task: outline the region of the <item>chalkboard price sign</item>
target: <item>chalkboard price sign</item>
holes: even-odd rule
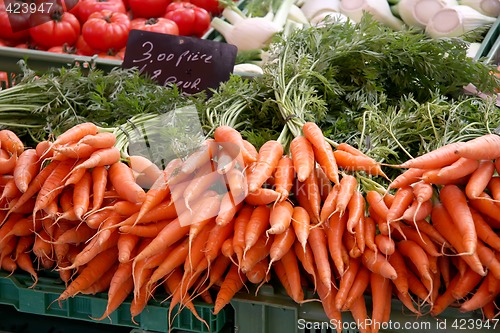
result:
[[[147,74],[160,85],[166,86],[176,84],[185,94],[194,94],[209,88],[217,88],[221,82],[227,81],[234,67],[237,49],[234,45],[191,37],[173,35],[137,30],[130,30],[125,55],[122,67],[127,68],[137,68],[139,72]]]

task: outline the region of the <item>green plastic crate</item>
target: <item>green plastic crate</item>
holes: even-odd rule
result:
[[[319,333],[336,333],[335,327],[326,316],[320,302],[315,301],[305,303],[301,305],[297,304],[279,290],[275,290],[272,286],[266,285],[261,288],[257,297],[252,293],[240,293],[230,302],[235,312],[234,324],[236,333],[264,333],[271,332],[304,333],[312,332]],[[456,308],[449,308],[436,318],[426,315],[417,318],[406,309],[398,299],[392,301],[391,323],[378,332],[384,333],[423,332],[429,333],[448,332],[464,332],[466,327],[468,333],[476,332],[480,333],[495,332],[500,332],[500,319],[494,328],[495,322],[491,322],[490,328],[486,328],[480,324],[482,317],[479,312],[462,313]],[[343,333],[358,333],[359,331],[350,312],[342,312]],[[367,297],[368,315],[370,311],[370,298]]]
[[[168,312],[169,302],[151,301],[141,314],[135,318],[136,324],[132,321],[129,310],[130,306],[130,300],[125,301],[108,319],[98,321],[91,319],[100,317],[104,313],[107,302],[106,294],[91,295],[79,295],[62,302],[60,307],[56,300],[66,287],[58,278],[42,277],[34,288],[30,288],[33,282],[30,276],[25,274],[16,274],[9,276],[4,272],[0,272],[0,304],[12,305],[20,312],[55,317],[128,327],[150,332],[169,332],[177,330],[189,332],[205,332],[218,333],[222,331],[231,317],[231,309],[226,308],[216,315],[212,314],[213,306],[200,302],[194,302],[197,312],[209,325],[210,329],[192,315],[188,309],[184,309],[175,318],[170,328],[168,324]],[[177,306],[173,312],[177,313]]]

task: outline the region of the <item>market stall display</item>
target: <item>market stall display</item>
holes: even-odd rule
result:
[[[385,326],[402,312],[418,318],[448,318],[470,320],[478,330],[492,329],[497,322],[500,273],[498,189],[500,142],[496,129],[500,124],[496,98],[500,83],[497,66],[490,56],[497,22],[490,18],[491,30],[471,30],[456,38],[432,38],[424,28],[394,28],[369,15],[370,1],[338,2],[339,10],[307,2],[286,1],[265,3],[249,2],[241,9],[228,2],[213,26],[235,30],[244,20],[265,19],[275,28],[254,46],[242,39],[237,62],[258,65],[262,73],[251,78],[234,75],[208,93],[185,95],[175,86],[163,86],[131,69],[66,66],[33,71],[29,60],[19,62],[20,69],[11,88],[0,90],[0,124],[2,184],[0,242],[2,269],[9,275],[0,287],[0,296],[22,292],[33,299],[42,296],[46,316],[72,317],[72,301],[93,303],[78,316],[91,321],[106,321],[126,314],[120,325],[164,332],[174,329],[217,332],[230,322],[244,332],[242,318],[249,309],[259,309],[262,315],[277,311],[300,332],[316,322],[338,323],[329,330],[343,331],[342,323],[356,322],[358,332],[392,331]],[[485,35],[489,39],[474,58],[467,53],[470,43]],[[327,18],[326,12],[344,13],[350,19]],[[21,307],[22,300],[11,296],[4,303]],[[324,17],[319,26],[311,25],[308,17]],[[362,8],[361,17],[347,11],[352,10]],[[232,41],[221,31],[223,43]]]

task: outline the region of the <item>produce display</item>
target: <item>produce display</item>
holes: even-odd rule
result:
[[[468,53],[470,44],[479,41],[491,19],[469,26],[456,36],[432,36],[428,23],[409,27],[408,7],[431,6],[438,16],[450,9],[491,18],[494,6],[484,1],[329,1],[249,1],[243,10],[228,0],[209,10],[217,17],[196,16],[205,28],[187,32],[177,20],[187,19],[177,11],[201,12],[181,2],[158,1],[146,8],[131,0],[123,8],[111,0],[94,3],[114,7],[86,13],[79,7],[87,22],[64,36],[96,43],[91,49],[118,50],[118,45],[101,43],[122,43],[132,24],[144,28],[178,29],[179,34],[203,36],[207,22],[238,48],[238,63],[259,65],[260,74],[251,78],[233,75],[219,87],[193,95],[184,94],[175,86],[161,86],[134,70],[117,68],[107,73],[91,67],[85,73],[81,67],[55,68],[40,74],[30,68],[29,59],[18,62],[22,70],[12,87],[0,90],[0,266],[8,274],[23,271],[32,276],[34,290],[40,277],[50,271],[57,274],[66,287],[53,306],[79,294],[106,294],[108,304],[97,320],[104,320],[126,300],[131,300],[130,315],[134,320],[152,298],[169,301],[168,326],[177,315],[175,307],[187,308],[203,323],[193,304],[196,299],[213,305],[213,314],[219,313],[239,293],[258,291],[265,283],[279,286],[297,304],[319,300],[328,319],[341,323],[344,312],[350,312],[361,332],[378,332],[390,319],[391,301],[397,298],[411,315],[439,317],[446,309],[478,313],[483,328],[493,328],[499,315],[500,275],[500,115],[497,95],[500,90],[500,74],[497,65],[473,60]],[[103,30],[114,26],[123,38],[99,38]],[[30,39],[48,40],[44,29],[30,31]],[[125,11],[147,17],[130,20]]]

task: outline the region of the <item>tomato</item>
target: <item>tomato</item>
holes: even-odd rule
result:
[[[124,60],[126,49],[126,47],[123,48],[119,51],[116,53],[116,55],[119,59]]]
[[[15,48],[25,49],[36,50],[44,51],[48,49],[45,47],[43,47],[32,42],[26,42],[24,43],[23,43],[15,45]]]
[[[78,13],[79,5],[81,2],[80,0],[62,0],[62,5],[64,9],[64,11],[70,12],[71,13],[78,17]]]
[[[180,1],[171,3],[167,8],[167,13],[163,16],[177,23],[179,30],[179,35],[188,36],[193,36],[202,37],[208,30],[210,28],[211,18],[210,14],[204,9],[187,2]]]
[[[13,22],[15,29],[12,29],[11,23],[4,3],[0,1],[0,38],[17,42],[17,43],[25,41],[29,38],[29,15],[10,15],[10,18]],[[19,28],[24,28],[22,30]]]
[[[87,21],[88,18],[92,13],[104,10],[109,10],[113,12],[122,13],[126,13],[126,9],[124,4],[123,4],[122,0],[82,0],[78,5],[78,18],[82,24]]]
[[[130,20],[126,14],[122,13],[116,13],[109,10],[103,10],[92,14],[91,14],[88,19],[83,25],[82,32],[83,37],[90,47],[97,50],[103,51],[111,49],[118,50],[126,46],[130,25]]]
[[[56,10],[49,14],[40,13],[32,14],[30,18],[32,25],[29,31],[32,40],[37,44],[43,47],[49,48],[55,46],[60,46],[64,44],[75,45],[81,30],[81,26],[76,16],[68,12],[62,12],[62,10]],[[38,20],[44,20],[45,23],[37,24]],[[50,20],[46,22],[48,14],[49,16]]]
[[[129,5],[135,19],[140,17],[145,18],[160,17],[164,15],[166,11],[167,7],[171,2],[171,0],[128,0]]]
[[[77,52],[77,48],[74,46],[70,46],[66,44],[65,44],[61,46],[55,46],[48,49],[47,52],[49,52],[61,54],[78,54]]]
[[[210,13],[215,16],[219,15],[222,13],[223,7],[219,2],[218,0],[190,0],[189,2],[197,6],[206,10]]]
[[[1,71],[3,72],[0,72],[0,90],[4,89],[9,87],[9,81],[8,74],[9,73]]]
[[[90,56],[94,55],[95,54],[99,52],[95,50],[89,46],[88,45],[82,35],[80,35],[75,45],[77,50],[77,54],[81,55]]]
[[[165,18],[159,17],[161,18],[152,18],[148,19],[142,18],[137,18],[131,21],[131,29],[155,32],[174,35],[179,35],[179,30],[177,24],[173,21]]]

